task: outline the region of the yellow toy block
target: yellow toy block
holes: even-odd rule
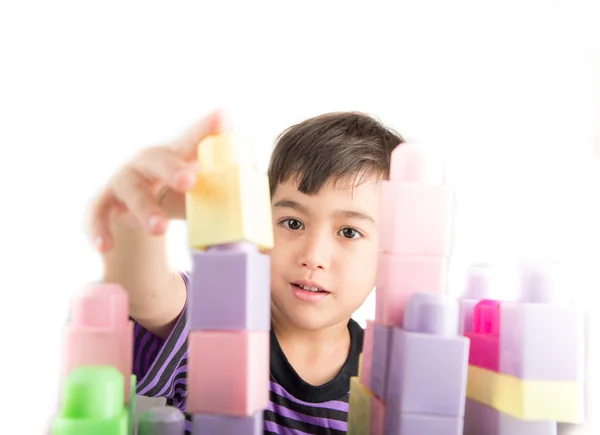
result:
[[[371,392],[360,383],[358,375],[350,378],[350,392],[349,403],[348,426],[347,435],[370,435],[370,427],[371,401],[374,396],[372,392]]]
[[[231,133],[208,137],[198,145],[198,156],[201,169],[197,174],[197,184],[186,194],[186,208],[189,244],[191,248],[203,250],[211,246],[244,241],[254,243],[263,251],[273,248],[273,235],[270,192],[267,174],[262,174],[254,169],[248,156],[243,158],[244,152],[238,150],[248,146]]]
[[[475,366],[469,365],[468,372],[467,397],[487,405],[521,420],[544,420],[568,423],[581,423],[584,419],[583,412],[584,388],[581,382],[538,381],[524,380],[508,375],[495,372]]]

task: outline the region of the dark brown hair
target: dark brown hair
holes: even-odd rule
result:
[[[279,184],[288,181],[297,181],[299,192],[310,195],[316,194],[328,182],[334,183],[351,178],[376,176],[386,180],[389,176],[390,158],[392,150],[404,141],[400,135],[367,114],[356,112],[333,112],[313,117],[290,127],[280,134],[272,154],[268,171],[271,196]]]

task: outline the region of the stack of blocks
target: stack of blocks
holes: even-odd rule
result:
[[[459,334],[459,319],[458,302],[444,295],[450,242],[452,192],[443,182],[443,159],[441,154],[418,144],[406,143],[396,148],[392,155],[389,181],[382,181],[380,219],[380,253],[376,292],[376,320],[367,322],[359,375],[351,379],[350,394],[349,435],[379,434],[402,435],[422,434],[453,435],[462,434],[466,392],[469,340]]]
[[[584,365],[584,314],[578,307],[559,302],[557,297],[566,290],[559,287],[559,281],[554,277],[556,266],[544,266],[540,264],[523,264],[521,275],[518,301],[501,301],[484,298],[488,292],[468,289],[464,304],[468,306],[465,313],[472,309],[472,320],[465,317],[463,334],[470,339],[469,369],[465,424],[465,435],[477,435],[483,433],[493,435],[556,435],[558,422],[573,423],[583,423]],[[481,282],[473,287],[487,287]]]
[[[198,159],[201,169],[197,174],[197,185],[187,193],[186,207],[189,241],[193,261],[188,304],[188,321],[190,329],[188,343],[187,412],[192,414],[192,431],[194,435],[225,434],[263,434],[263,412],[269,405],[270,289],[270,259],[263,251],[273,248],[273,236],[269,185],[267,175],[256,172],[247,154],[251,147],[240,137],[229,133],[208,137],[198,147]]]
[[[133,339],[133,324],[128,315],[128,295],[120,286],[107,284],[89,286],[75,298],[65,338],[60,410],[52,422],[50,430],[52,435],[125,435],[134,433],[135,397],[136,377],[132,373]]]

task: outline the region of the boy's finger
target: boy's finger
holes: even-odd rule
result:
[[[173,143],[171,148],[180,156],[185,159],[192,159],[196,154],[197,146],[201,140],[210,135],[223,132],[225,128],[226,120],[224,112],[220,110],[216,110],[204,118],[199,121],[191,127],[177,140]]]
[[[173,152],[170,148],[162,147],[157,147],[145,151],[132,161],[131,167],[143,175],[146,179],[158,179],[177,191],[184,192],[194,186],[196,181],[196,173],[198,170],[198,165],[196,161],[188,162]]]
[[[163,211],[157,203],[149,184],[140,174],[134,173],[128,173],[114,184],[114,189],[117,199],[123,203],[131,214],[140,222],[143,228],[156,235],[162,234],[166,231],[168,223],[168,219]]]

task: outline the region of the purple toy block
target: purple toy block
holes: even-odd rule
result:
[[[412,295],[407,302],[403,329],[394,328],[391,340],[387,392],[386,397],[388,414],[402,413],[435,414],[440,416],[463,417],[466,396],[469,344],[469,339],[458,334],[458,309],[456,301],[440,294],[417,293]]]
[[[374,323],[373,340],[373,351],[371,377],[371,391],[379,398],[386,398],[386,392],[389,358],[389,352],[391,339],[392,327]]]
[[[213,414],[194,414],[192,420],[192,435],[215,435],[219,434],[228,435],[263,435],[263,412],[261,411],[251,416],[243,417],[224,416]]]
[[[526,267],[522,275],[521,293],[519,302],[503,302],[500,309],[500,361],[499,372],[527,380],[565,381],[580,382],[584,380],[584,346],[585,322],[583,309],[557,301],[559,288],[552,275],[553,271],[540,268]]]
[[[557,435],[557,423],[548,421],[525,421],[512,417],[484,404],[471,399],[467,399],[465,408],[464,427],[464,435]]]
[[[213,246],[206,251],[193,251],[193,265],[188,305],[190,330],[237,330],[266,331],[270,330],[270,260],[268,255],[260,253],[256,245],[249,243],[234,243],[226,245]]]
[[[459,301],[459,333],[463,334],[466,332],[473,332],[473,314],[475,305],[482,299],[489,299],[490,295],[489,280],[489,272],[487,267],[483,266],[473,266],[468,270],[467,284],[464,292]]]
[[[398,413],[393,413],[389,420],[386,419],[386,425],[384,435],[463,435],[463,421],[462,417],[452,417],[426,414]],[[489,435],[486,433],[482,433],[478,435]]]
[[[141,414],[138,423],[138,435],[184,435],[185,431],[185,416],[179,409],[171,406],[159,407],[155,407]]]

